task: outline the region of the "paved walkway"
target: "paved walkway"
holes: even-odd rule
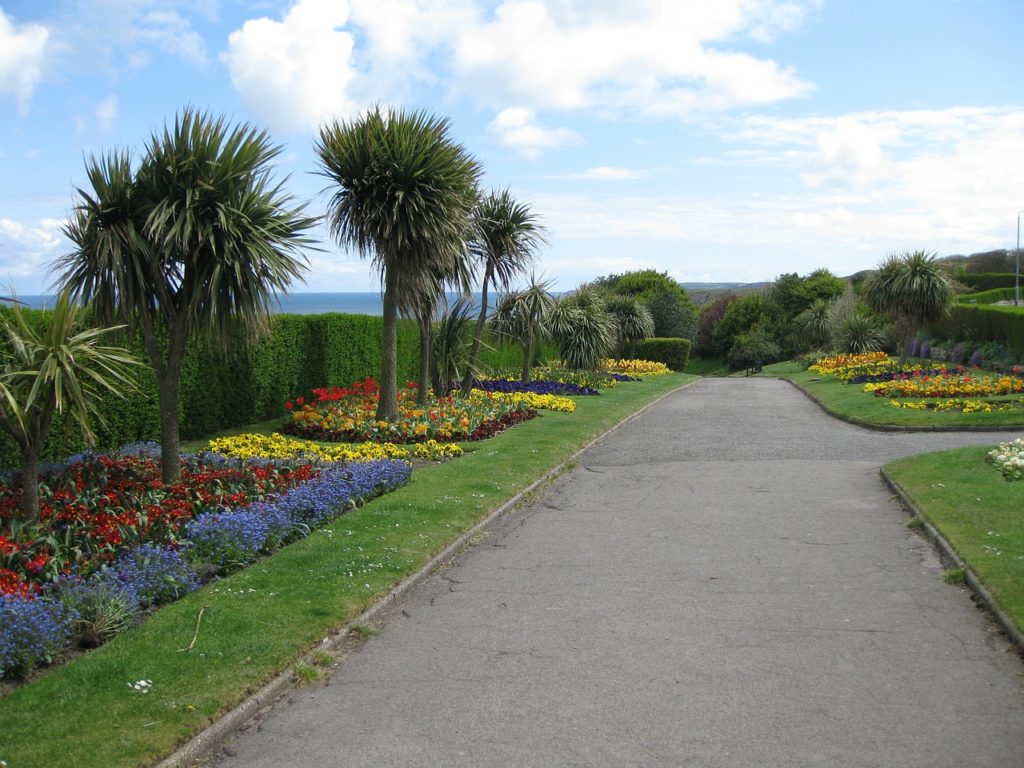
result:
[[[428,579],[390,611],[381,632],[343,664],[327,685],[302,689],[230,745],[221,766],[538,766],[885,766],[1020,768],[1024,763],[1024,665],[961,589],[944,584],[929,547],[904,528],[902,512],[878,479],[878,466],[902,455],[1008,438],[1003,434],[895,434],[864,431],[831,419],[788,384],[770,379],[709,379],[673,394],[606,438],[531,506],[506,518],[456,565]]]

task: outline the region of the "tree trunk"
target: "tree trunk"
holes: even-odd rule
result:
[[[22,446],[21,459],[21,483],[23,495],[21,512],[25,522],[34,523],[39,520],[39,493],[38,460],[39,446]]]
[[[383,302],[383,330],[381,346],[381,377],[378,407],[376,413],[376,419],[380,421],[397,421],[397,276],[388,271],[385,275]]]
[[[523,350],[524,352],[522,374],[521,379],[524,384],[529,382],[531,377],[532,362],[533,334],[527,334],[526,338],[523,344]]]
[[[428,398],[428,392],[430,385],[430,373],[432,353],[432,341],[431,337],[432,325],[431,313],[424,312],[419,315],[420,339],[419,384],[416,401],[419,406],[426,406]]]
[[[171,371],[168,364],[157,378],[159,401],[161,448],[161,473],[163,484],[173,484],[179,482],[181,478],[180,441],[178,412],[179,396],[179,370]]]
[[[487,265],[481,287],[481,308],[478,317],[466,370],[462,382],[462,395],[468,395],[471,389],[478,361],[483,332],[486,320],[488,305],[488,287],[492,274],[491,266]]]

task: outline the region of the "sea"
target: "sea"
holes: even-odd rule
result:
[[[273,312],[285,314],[319,314],[331,312],[379,316],[383,315],[382,298],[380,292],[297,292],[278,296]],[[32,309],[50,308],[55,304],[55,298],[51,295],[19,295],[17,299]],[[475,306],[479,307],[481,295],[476,292],[471,299]],[[449,302],[454,302],[457,297],[454,293],[448,295]],[[489,302],[493,305],[495,299],[492,293]]]

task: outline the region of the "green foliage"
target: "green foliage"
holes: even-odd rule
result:
[[[750,293],[737,298],[730,302],[717,325],[712,332],[712,342],[714,351],[724,355],[728,354],[739,335],[747,332],[765,316],[766,304],[764,296],[759,293]]]
[[[218,348],[193,345],[186,352],[182,367],[179,416],[182,439],[188,440],[233,427],[283,416],[283,402],[298,395],[307,395],[313,387],[344,386],[367,377],[379,378],[382,317],[328,313],[317,315],[280,314],[272,316],[269,336],[226,357]],[[112,394],[101,394],[95,402],[106,423],[94,425],[97,450],[110,450],[133,441],[158,439],[160,431],[155,376],[148,365],[133,371],[137,390],[123,400]],[[41,459],[55,462],[86,447],[79,433],[65,416],[56,413]],[[418,331],[415,321],[398,321],[398,373],[400,381],[415,380],[418,367]],[[0,434],[0,468],[17,467],[20,455],[14,440]],[[138,333],[120,339],[131,352],[140,353],[143,345]],[[44,323],[50,312],[23,310],[32,323]]]
[[[1024,308],[1017,308],[1010,306],[973,305],[955,305],[947,317],[928,324],[927,329],[932,336],[951,339],[955,341],[968,340],[991,341],[1005,345],[1018,360],[1024,361]]]
[[[632,358],[665,363],[672,371],[682,371],[688,364],[693,343],[688,339],[682,338],[663,338],[655,337],[646,339],[635,344],[632,351]]]
[[[1007,288],[997,288],[979,292],[966,294],[962,294],[957,297],[957,302],[963,304],[993,304],[1000,301],[1012,301],[1015,297],[1015,291],[1013,287]]]
[[[599,278],[593,282],[607,291],[610,295],[632,297],[644,303],[650,311],[654,321],[654,335],[658,337],[684,337],[693,341],[696,337],[696,327],[697,311],[684,288],[666,273],[648,269],[640,271],[629,272],[619,275],[615,274]]]
[[[750,366],[767,364],[778,360],[782,354],[780,346],[775,342],[771,333],[758,326],[754,327],[742,333],[736,335],[734,342],[727,355],[727,360],[732,368],[738,369]]]
[[[449,387],[458,385],[464,374],[468,374],[471,379],[477,375],[477,362],[470,360],[470,347],[473,330],[473,320],[470,315],[471,307],[466,300],[460,299],[452,305],[447,307],[441,321],[434,325],[432,345],[432,386],[436,393],[447,391]]]
[[[780,275],[770,286],[765,296],[765,319],[762,324],[786,354],[804,351],[823,342],[824,321],[825,309],[830,301],[843,294],[847,287],[847,282],[825,269],[817,269],[804,278],[795,273]]]
[[[607,303],[607,309],[615,320],[617,328],[616,351],[616,356],[621,356],[628,345],[653,336],[655,324],[652,314],[645,304],[639,300],[628,296],[613,296]]]
[[[956,280],[975,291],[985,291],[1000,288],[1010,288],[1014,287],[1016,277],[1014,273],[957,273]]]
[[[726,293],[701,308],[698,319],[698,328],[696,342],[696,350],[702,355],[706,356],[715,354],[715,347],[713,339],[713,332],[723,317],[730,304],[738,298],[736,294]]]
[[[557,341],[564,366],[574,370],[595,370],[601,361],[608,356],[616,340],[617,327],[615,321],[607,310],[603,293],[593,285],[583,285],[570,294],[559,299],[550,314],[550,324],[552,336]]]

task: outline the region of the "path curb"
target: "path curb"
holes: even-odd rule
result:
[[[938,432],[1017,432],[1024,430],[1024,425],[984,425],[936,426],[922,425],[918,426],[896,425],[882,425],[838,414],[830,410],[814,395],[808,390],[793,380],[784,376],[774,376],[775,379],[788,382],[830,416],[855,426],[880,432],[915,433]]]
[[[949,542],[928,519],[922,511],[902,487],[883,467],[879,471],[882,479],[912,515],[923,523],[921,531],[932,546],[937,550],[944,565],[963,570],[965,574],[965,584],[984,605],[1019,653],[1024,654],[1024,635],[1013,623],[973,572],[957,554]]]
[[[661,395],[595,437],[562,462],[493,510],[485,517],[450,543],[419,570],[406,578],[357,617],[347,622],[347,626],[372,622],[402,596],[474,545],[476,537],[500,518],[517,507],[526,496],[564,472],[568,465],[612,432],[634,419],[659,402],[701,380],[695,378]],[[290,665],[258,690],[248,696],[167,757],[154,764],[155,768],[185,768],[206,760],[230,736],[255,717],[264,712],[289,693],[300,688],[294,681],[294,665]],[[316,648],[304,655],[301,661],[308,662],[313,651],[340,651],[351,632],[346,627],[326,638]]]

